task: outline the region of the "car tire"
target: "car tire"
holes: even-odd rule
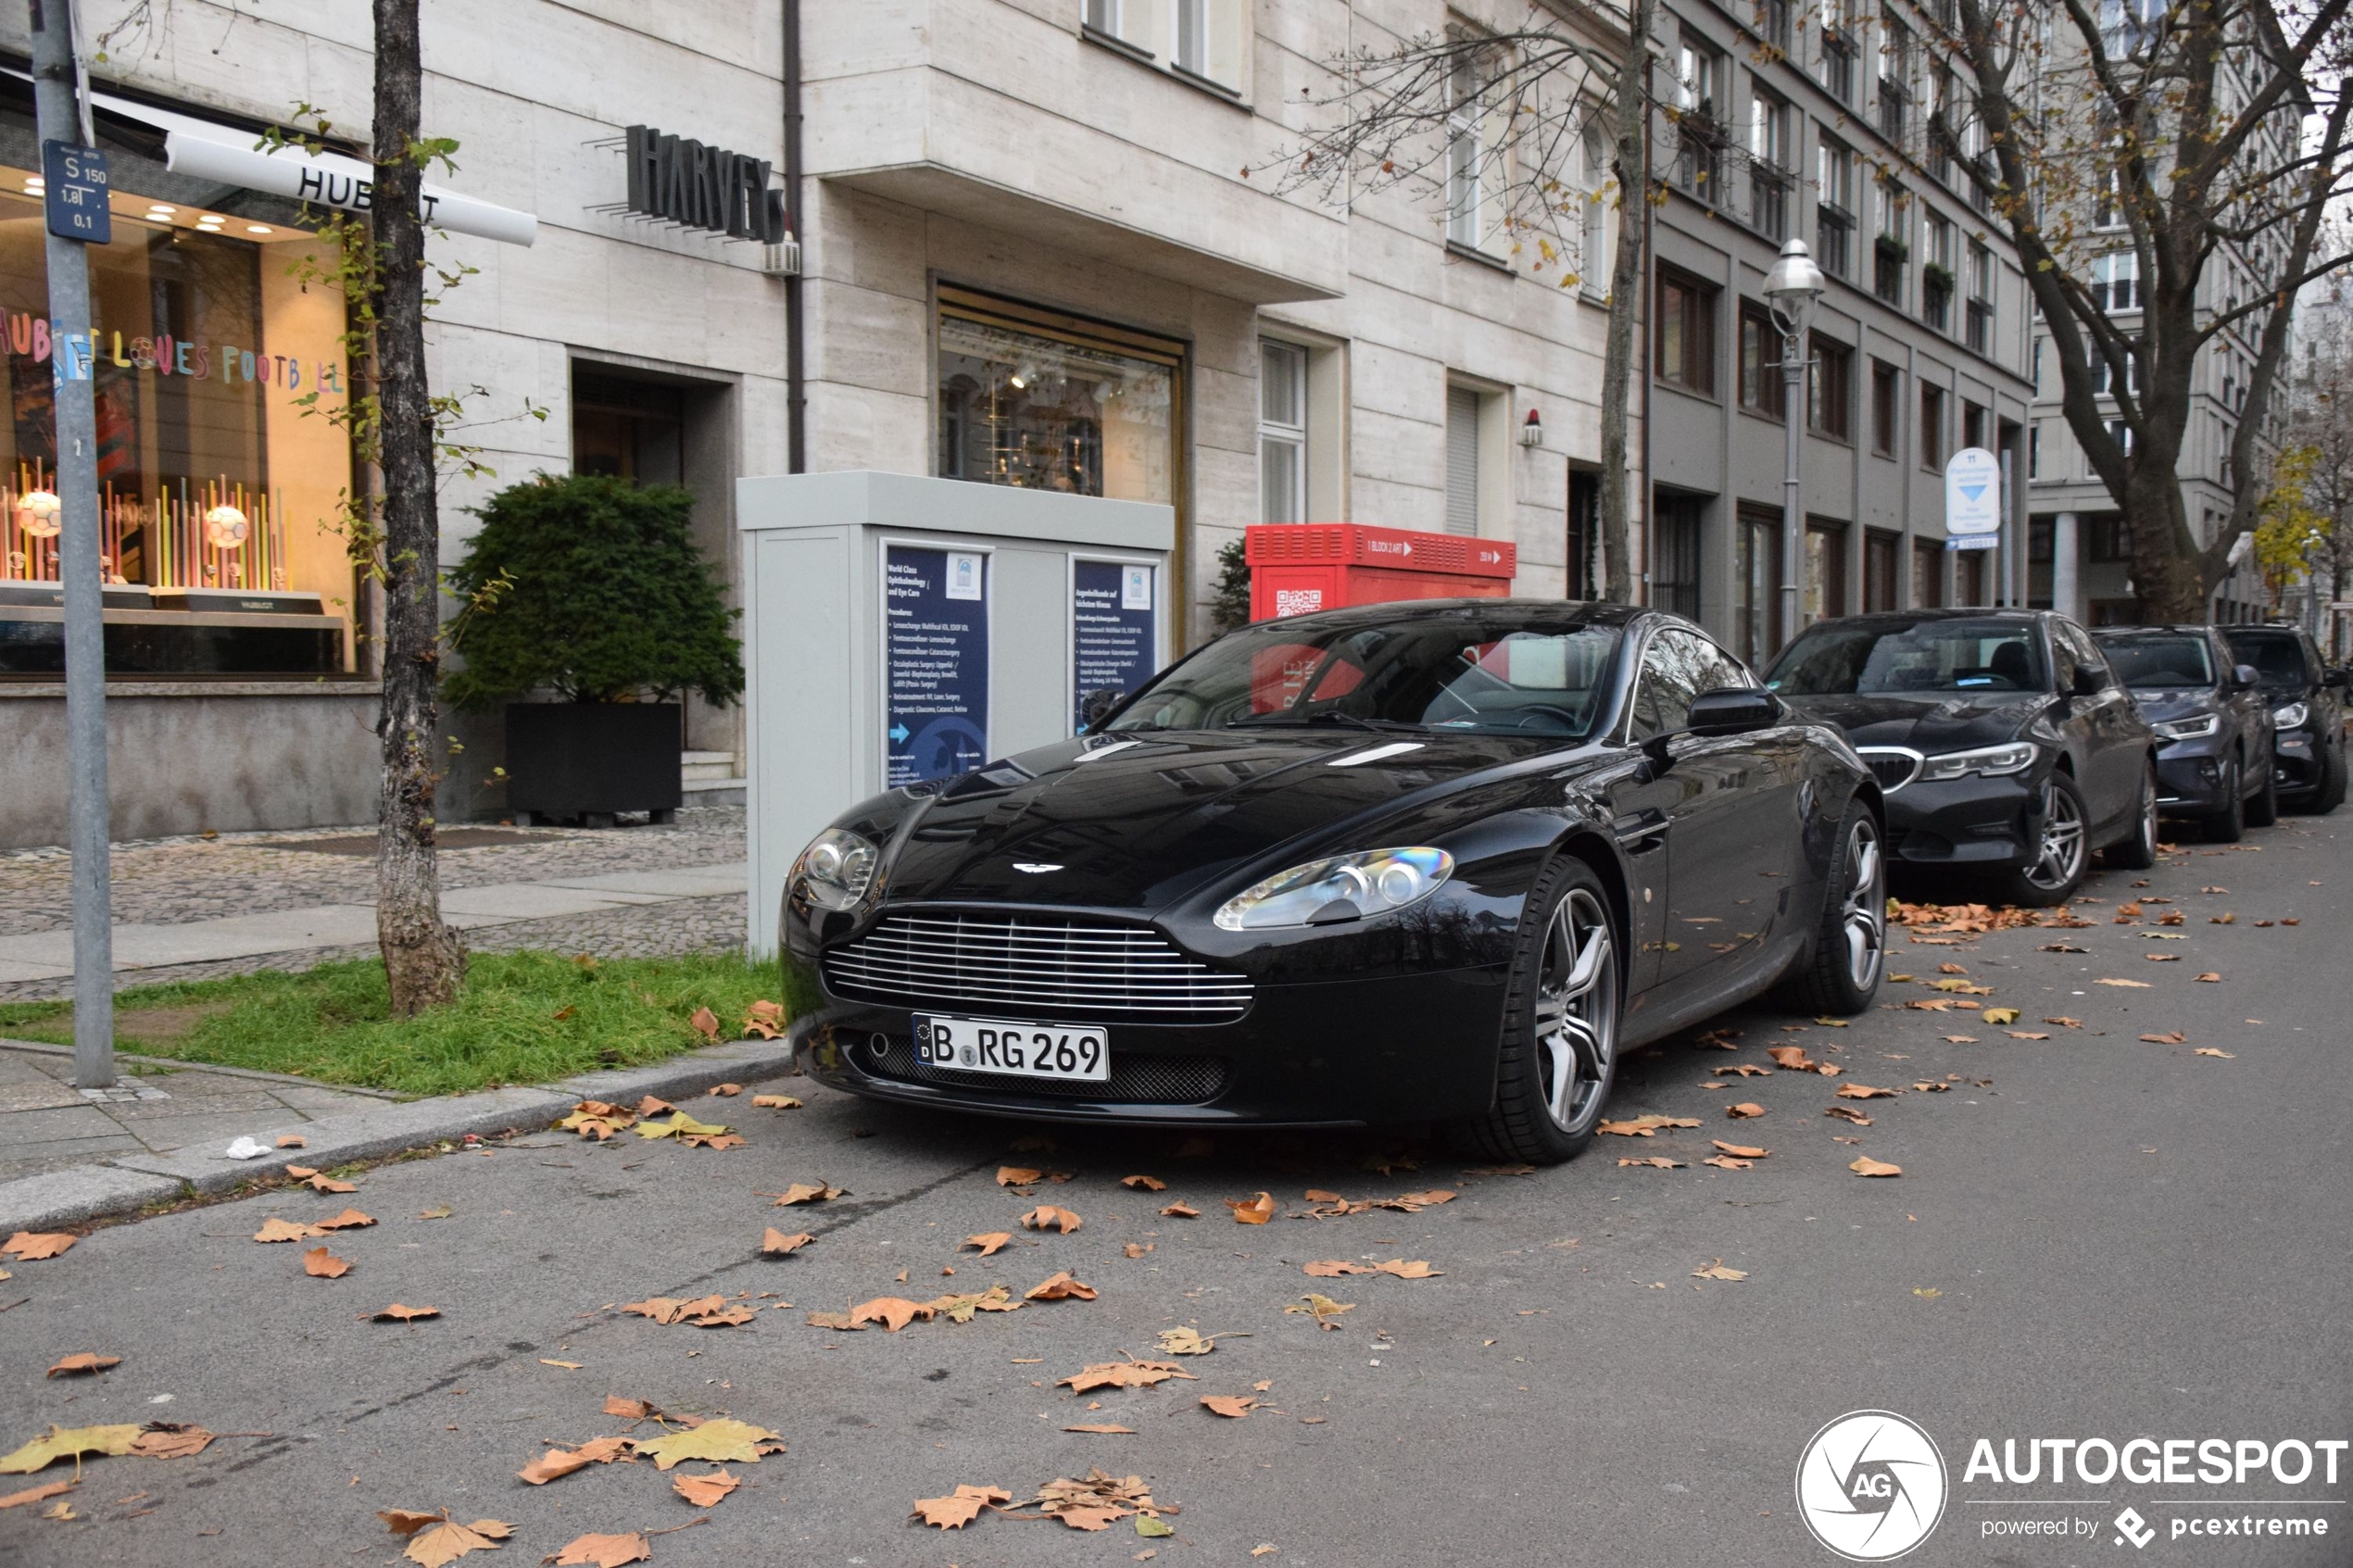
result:
[[[2158,803],[2159,787],[2155,763],[2151,760],[2145,763],[2144,777],[2134,824],[2127,838],[2103,851],[2103,861],[2108,868],[2121,870],[2146,870],[2156,865],[2159,830]]]
[[[2344,746],[2341,742],[2328,750],[2324,766],[2322,782],[2309,809],[2314,814],[2326,815],[2342,804],[2347,797],[2348,766]]]
[[[2247,825],[2255,827],[2269,827],[2277,824],[2279,809],[2275,762],[2267,757],[2262,771],[2262,783],[2257,792],[2247,799],[2245,809],[2245,819]]]
[[[2208,843],[2235,843],[2244,838],[2246,821],[2246,814],[2237,758],[2233,757],[2225,766],[2227,771],[2222,783],[2222,795],[2227,804],[2221,809],[2206,815],[2202,820],[2203,834]]]
[[[1814,940],[1806,953],[1777,986],[1776,997],[1793,1010],[1815,1015],[1853,1016],[1869,1009],[1885,971],[1887,915],[1883,828],[1865,799],[1852,799],[1837,831],[1835,859],[1826,879]]]
[[[1508,979],[1495,1102],[1489,1111],[1460,1127],[1463,1141],[1483,1157],[1544,1165],[1572,1159],[1591,1143],[1614,1083],[1624,988],[1623,941],[1607,891],[1591,866],[1574,855],[1563,855],[1539,878],[1527,901]]]
[[[2080,886],[2089,863],[2089,812],[2078,784],[2069,773],[2055,771],[2044,784],[2044,833],[2035,859],[2005,873],[1998,882],[2000,901],[2021,907],[2053,907],[2066,902]]]

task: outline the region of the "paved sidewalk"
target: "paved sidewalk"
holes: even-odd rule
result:
[[[313,1084],[280,1075],[124,1060],[118,1089],[85,1092],[73,1087],[71,1050],[31,1043],[0,1040],[0,1183],[126,1156],[172,1153],[197,1145],[226,1147],[237,1135],[359,1111],[396,1097]]]

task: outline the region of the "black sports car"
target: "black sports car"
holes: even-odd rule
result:
[[[2281,804],[2287,809],[2326,814],[2344,802],[2348,784],[2345,730],[2347,671],[2326,666],[2310,635],[2294,625],[2276,624],[2228,626],[2221,631],[2236,659],[2256,669],[2261,692],[2271,709],[2275,737],[2274,772]]]
[[[2237,842],[2247,825],[2269,826],[2277,819],[2271,708],[2258,689],[2256,670],[2237,662],[2220,633],[2208,625],[2104,627],[2093,634],[2118,677],[2125,684],[2158,741],[2159,807],[2166,814],[2196,820],[2208,842]]]
[[[1573,1155],[1593,1135],[1621,1053],[1782,983],[1807,1011],[1851,1013],[1868,1007],[1881,979],[1884,935],[1879,787],[1834,733],[1789,721],[1744,667],[1686,621],[1624,607],[1472,599],[1364,607],[1254,624],[1206,645],[1129,696],[1092,734],[864,801],[811,843],[790,873],[781,915],[793,1036],[804,1069],[834,1086],[879,1098],[1034,1117],[1186,1124],[1453,1122],[1495,1156],[1552,1162]]]
[[[1769,670],[1767,684],[1799,714],[1837,725],[1871,767],[1885,793],[1890,853],[1901,862],[1985,873],[2002,901],[2035,907],[2062,903],[2080,885],[2093,851],[2106,847],[2113,864],[2142,869],[2155,863],[2158,796],[2152,733],[2082,626],[2049,611],[1964,609],[1891,612],[1818,621],[1787,645]]]

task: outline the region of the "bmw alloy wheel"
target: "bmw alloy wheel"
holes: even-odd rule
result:
[[[2024,872],[2028,882],[2048,891],[2070,885],[2082,872],[2085,847],[2085,826],[2073,794],[2046,781],[2042,791],[2044,827],[2036,861]]]
[[[1562,1131],[1578,1135],[1600,1113],[1613,1069],[1618,1009],[1618,981],[1608,919],[1597,897],[1584,887],[1575,887],[1560,901],[1548,926],[1534,1008],[1534,1035],[1539,1050],[1538,1066],[1548,1115]]]
[[[1857,818],[1848,834],[1845,852],[1845,896],[1841,912],[1850,978],[1857,991],[1868,994],[1875,987],[1884,957],[1886,905],[1879,833],[1875,822],[1867,815]]]

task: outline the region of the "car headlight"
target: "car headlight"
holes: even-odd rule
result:
[[[848,909],[862,900],[871,885],[880,855],[875,846],[855,833],[837,828],[822,832],[801,853],[793,866],[787,884],[805,884],[811,900],[824,909]]]
[[[2273,713],[2273,721],[2276,730],[2288,730],[2303,726],[2309,719],[2309,705],[2304,701],[2296,701],[2276,709]]]
[[[1297,866],[1263,881],[1226,902],[1214,914],[1214,923],[1223,930],[1242,930],[1339,923],[1401,909],[1430,895],[1448,879],[1454,864],[1452,856],[1438,848],[1415,847],[1382,849],[1322,859]]]
[[[2221,726],[2219,715],[2205,715],[2182,720],[2151,723],[2153,734],[2163,740],[2175,741],[2205,738],[2217,734]]]
[[[2032,766],[2039,752],[2033,743],[2017,742],[1998,746],[1927,757],[1920,775],[1925,781],[1957,780],[1971,773],[1992,776],[2018,773]]]

